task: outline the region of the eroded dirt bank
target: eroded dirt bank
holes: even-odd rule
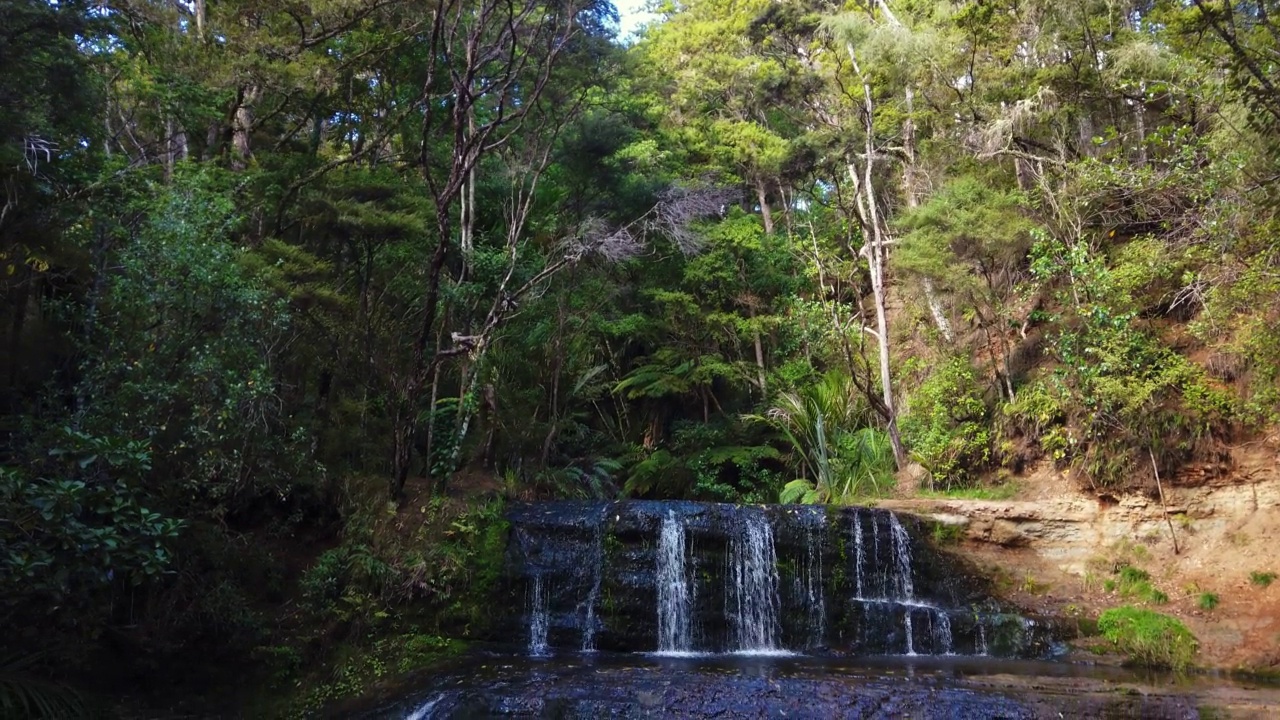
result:
[[[988,570],[1011,599],[1030,608],[1054,614],[1092,614],[1123,603],[1144,604],[1182,619],[1201,642],[1201,665],[1280,671],[1280,578],[1265,586],[1250,575],[1280,572],[1280,460],[1276,437],[1264,442],[1234,450],[1219,464],[1192,466],[1164,482],[1164,501],[1147,494],[1098,495],[1080,490],[1062,474],[1044,466],[1023,481],[1018,496],[1006,501],[909,498],[884,501],[882,507],[921,515],[955,527],[959,542],[954,548]],[[1151,585],[1168,596],[1166,604],[1125,594],[1107,582],[1125,563],[1150,573]],[[1219,603],[1210,610],[1202,607],[1204,593],[1216,595]]]

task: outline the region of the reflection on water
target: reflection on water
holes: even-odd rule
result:
[[[746,655],[573,654],[537,658],[481,653],[406,677],[395,689],[355,710],[348,708],[331,716],[389,720],[427,720],[435,718],[562,718],[569,720],[603,717],[972,718],[1112,717],[1197,718],[1206,707],[1229,708],[1224,717],[1280,717],[1280,689],[1253,687],[1214,675],[1177,676],[1158,672],[1060,662],[962,657],[866,657],[855,660],[804,656]]]

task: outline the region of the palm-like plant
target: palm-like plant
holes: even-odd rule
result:
[[[784,486],[780,496],[782,502],[839,502],[880,492],[891,477],[894,465],[891,447],[885,433],[866,425],[870,419],[869,408],[848,374],[832,371],[825,374],[818,382],[799,391],[782,393],[773,407],[763,415],[747,415],[746,419],[765,423],[776,429],[791,447],[793,460],[802,476]]]
[[[0,717],[47,718],[83,718],[92,716],[82,696],[69,686],[46,679],[31,669],[44,657],[43,653],[14,655],[0,660]]]

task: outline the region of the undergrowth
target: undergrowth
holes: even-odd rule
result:
[[[1155,604],[1163,604],[1169,601],[1168,595],[1154,586],[1151,582],[1150,574],[1139,568],[1126,564],[1117,568],[1113,578],[1106,579],[1103,585],[1106,592],[1116,592],[1123,598],[1134,598]]]
[[[1198,651],[1198,641],[1180,621],[1172,617],[1146,609],[1129,606],[1122,606],[1105,611],[1099,616],[1098,627],[1103,636],[1134,663],[1146,666],[1172,669],[1181,672],[1189,666]]]
[[[484,637],[498,617],[492,607],[501,572],[508,526],[501,500],[458,500],[424,493],[396,507],[387,503],[372,484],[353,484],[342,543],[320,554],[298,580],[299,614],[295,628],[254,651],[264,670],[263,694],[253,715],[268,717],[306,717],[339,700],[360,695],[377,681],[405,673],[462,650],[466,640]]]
[[[1015,497],[1019,489],[1016,483],[1010,481],[994,486],[964,487],[958,487],[940,490],[920,490],[919,496],[929,498],[956,499],[985,500],[1007,500]]]

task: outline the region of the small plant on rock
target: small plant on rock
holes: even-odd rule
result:
[[[1220,598],[1217,594],[1209,592],[1202,592],[1199,596],[1197,603],[1200,608],[1204,610],[1212,610],[1218,606],[1220,602]]]
[[[1270,586],[1275,580],[1277,576],[1275,572],[1269,572],[1255,571],[1250,573],[1250,582],[1257,587],[1265,588]]]

